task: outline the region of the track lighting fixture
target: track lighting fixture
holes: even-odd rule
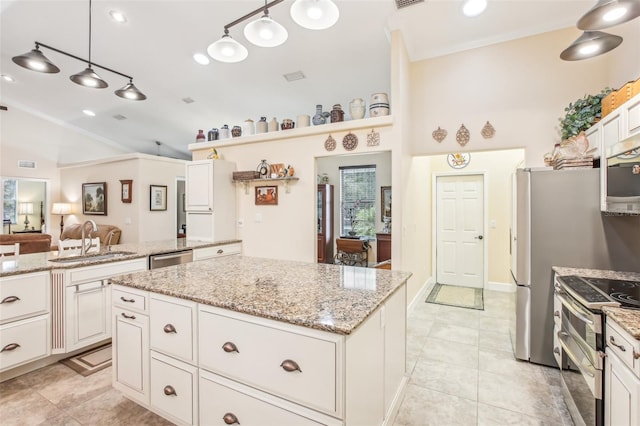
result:
[[[84,59],[61,50],[37,41],[35,43],[35,48],[29,52],[12,58],[13,62],[24,68],[39,72],[48,73],[57,73],[61,70],[47,58],[40,50],[41,47],[46,48],[77,60],[86,63],[87,67],[82,71],[71,76],[70,80],[79,85],[91,88],[104,88],[108,87],[108,83],[101,78],[93,69],[95,67],[121,76],[129,79],[129,83],[122,88],[115,91],[115,94],[120,97],[131,100],[143,100],[147,97],[133,85],[132,77],[114,70],[110,68],[96,64],[91,59],[91,15],[92,1],[89,0],[89,59]]]
[[[581,17],[576,26],[582,30],[599,30],[630,21],[640,16],[640,2],[636,0],[599,0],[586,14]]]
[[[561,59],[571,61],[586,59],[600,55],[612,50],[622,43],[622,37],[598,31],[586,31],[566,49],[560,55]]]

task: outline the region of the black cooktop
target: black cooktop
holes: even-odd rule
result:
[[[603,278],[596,278],[573,276],[564,276],[559,278],[564,288],[586,306],[592,309],[599,309],[603,306],[618,306],[634,309],[640,309],[640,281],[622,280]]]

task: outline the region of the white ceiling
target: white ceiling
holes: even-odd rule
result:
[[[294,23],[289,14],[290,0],[271,8],[270,15],[288,29],[289,39],[281,46],[269,49],[253,46],[244,39],[242,23],[229,29],[232,36],[249,49],[249,59],[235,65],[213,61],[207,66],[198,65],[191,57],[196,52],[206,53],[206,47],[222,35],[224,25],[264,4],[262,0],[181,0],[93,0],[92,59],[96,63],[134,77],[134,84],[149,97],[146,101],[134,102],[119,98],[112,92],[128,83],[125,78],[99,69],[95,70],[110,84],[107,89],[89,89],[74,84],[67,78],[85,68],[83,63],[43,48],[43,53],[62,70],[59,74],[41,74],[21,68],[10,59],[33,49],[35,40],[83,58],[88,56],[88,0],[2,0],[0,15],[1,56],[0,71],[15,78],[13,83],[1,81],[0,104],[17,107],[85,132],[107,143],[118,145],[126,150],[182,158],[191,158],[186,145],[193,143],[198,129],[238,125],[248,118],[257,121],[260,116],[295,119],[300,114],[313,115],[317,103],[329,110],[333,104],[340,103],[346,111],[351,98],[362,97],[368,102],[372,92],[390,92],[389,32],[398,29],[402,31],[412,61],[448,54],[493,43],[572,26],[596,2],[581,0],[490,0],[487,11],[475,19],[463,18],[460,0],[429,0],[398,10],[394,0],[335,0],[341,12],[337,25],[323,31],[306,30]],[[110,20],[108,12],[114,9],[124,12],[128,19],[124,25]],[[307,78],[288,83],[282,75],[301,70]],[[82,109],[94,110],[96,117],[84,116]],[[183,98],[192,98],[195,102],[186,104]],[[116,115],[126,116],[126,120],[115,120]],[[567,46],[558,46],[558,53]]]

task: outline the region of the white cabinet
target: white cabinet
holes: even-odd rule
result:
[[[197,396],[198,370],[196,366],[176,360],[155,351],[151,351],[151,407],[157,412],[176,423],[189,425],[198,424],[198,400]]]
[[[113,387],[129,397],[145,405],[149,405],[149,317],[142,313],[115,307],[112,311],[113,337],[112,356],[113,362]]]
[[[155,294],[151,294],[150,301],[150,345],[151,349],[190,363],[197,363],[196,329],[197,314],[196,303],[172,297]]]
[[[186,168],[186,199],[187,221],[187,234],[189,239],[205,241],[219,241],[235,239],[236,231],[235,221],[236,211],[236,191],[232,181],[232,174],[235,169],[234,163],[221,160],[200,160],[187,163]]]
[[[624,138],[640,134],[640,96],[636,96],[630,100],[623,105],[624,113],[627,117],[626,122]]]
[[[193,251],[193,260],[196,261],[208,259],[235,254],[241,254],[241,243],[232,243],[230,244],[223,244],[215,246],[199,248],[195,248]]]
[[[67,332],[67,351],[71,351],[91,344],[110,337],[111,324],[109,315],[110,307],[110,289],[105,280],[98,280],[74,285],[66,286],[66,310]]]

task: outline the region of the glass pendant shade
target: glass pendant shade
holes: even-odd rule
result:
[[[214,59],[223,62],[232,63],[239,62],[247,58],[248,54],[248,50],[241,44],[232,38],[226,33],[221,39],[211,44],[207,49],[207,53]]]
[[[626,22],[636,18],[640,15],[640,1],[636,0],[599,0],[586,14],[581,17],[577,23],[577,27],[582,30],[600,30]]]
[[[573,61],[585,59],[597,56],[603,54],[612,50],[622,43],[623,39],[622,37],[598,31],[586,31],[560,54],[561,59],[568,61]]]
[[[105,88],[109,85],[98,75],[95,72],[91,67],[89,67],[79,73],[72,75],[70,78],[73,82],[79,85],[91,88]]]
[[[34,71],[46,73],[57,73],[61,70],[55,65],[54,65],[37,47],[29,52],[12,58],[13,62],[20,66]]]
[[[120,89],[116,90],[114,93],[118,96],[125,99],[139,101],[144,100],[148,97],[138,90],[134,85],[131,80],[130,82]]]
[[[295,0],[291,7],[290,12],[292,19],[299,25],[305,28],[315,30],[320,30],[328,28],[334,25],[337,21],[339,17],[339,8],[330,0]]]
[[[266,14],[258,19],[247,24],[244,29],[244,34],[247,40],[256,46],[265,47],[275,47],[284,43],[288,37],[288,32],[283,26],[275,21],[269,16]]]

